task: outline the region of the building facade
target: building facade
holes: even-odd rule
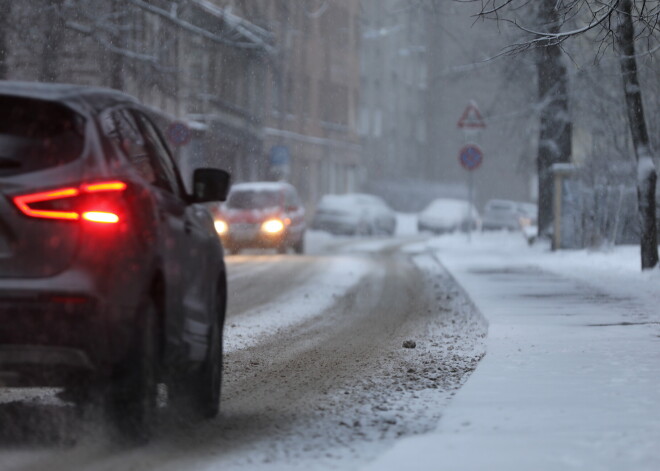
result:
[[[396,0],[361,0],[362,12],[361,30],[362,38],[361,61],[361,94],[359,128],[362,140],[365,165],[367,169],[367,185],[375,189],[385,181],[424,180],[428,173],[428,135],[426,109],[428,98],[428,56],[428,34],[424,10],[413,3]]]
[[[37,0],[29,2],[4,2],[0,43],[8,46],[0,52],[0,78],[107,86],[126,91],[145,103],[187,124],[193,136],[189,143],[176,149],[183,166],[216,165],[231,171],[235,181],[289,179],[311,205],[323,194],[356,190],[358,183],[361,145],[356,131],[360,81],[360,56],[359,2],[348,0],[298,2],[294,0]]]
[[[264,128],[265,142],[263,157],[267,168],[266,177],[270,179],[285,179],[294,184],[307,202],[313,205],[323,194],[355,191],[359,185],[361,152],[357,126],[360,86],[360,50],[359,2],[351,0],[319,1],[275,0],[242,0],[227,1],[217,0],[216,4],[237,13],[274,34],[277,51],[270,63],[266,88]]]
[[[188,125],[193,135],[188,144],[176,149],[185,171],[196,165],[212,165],[228,169],[238,179],[259,178],[258,160],[263,152],[265,85],[270,57],[275,51],[273,35],[248,21],[205,0],[178,2],[159,0],[81,0],[59,1],[36,0],[28,2],[4,2],[9,5],[2,20],[1,42],[6,45],[0,60],[4,79],[50,82],[63,82],[112,87],[134,95],[144,103]]]

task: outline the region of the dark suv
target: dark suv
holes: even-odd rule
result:
[[[221,345],[227,291],[223,252],[210,214],[201,203],[226,199],[230,175],[219,169],[197,169],[193,178],[194,194],[186,194],[179,172],[166,145],[150,117],[150,112],[130,96],[111,90],[79,86],[0,82],[0,303],[0,386],[63,386],[62,396],[80,404],[99,397],[113,422],[129,437],[146,438],[155,412],[157,383],[167,383],[170,396],[184,398],[206,417],[218,413],[221,367]]]

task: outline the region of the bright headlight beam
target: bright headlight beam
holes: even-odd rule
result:
[[[262,231],[272,234],[279,233],[284,229],[284,225],[282,221],[276,219],[272,219],[267,221],[263,223],[261,227]]]
[[[228,226],[226,222],[221,220],[216,220],[214,223],[215,228],[216,232],[220,235],[226,234],[228,231]]]

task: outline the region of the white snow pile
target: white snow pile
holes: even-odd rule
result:
[[[639,247],[617,247],[608,252],[571,251],[552,253],[545,247],[527,247],[522,238],[505,234],[478,235],[469,245],[462,234],[434,239],[430,244],[490,323],[485,357],[448,407],[435,433],[405,439],[365,469],[382,471],[406,469],[427,470],[590,470],[660,470],[660,288],[660,271],[641,273]]]

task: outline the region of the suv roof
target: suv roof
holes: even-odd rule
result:
[[[115,103],[126,103],[139,104],[135,98],[119,91],[107,88],[67,84],[50,84],[34,82],[6,81],[0,81],[0,95],[7,95],[33,99],[61,102],[78,111],[86,110],[90,108],[97,111]]]

